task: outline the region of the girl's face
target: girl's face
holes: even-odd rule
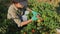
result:
[[[16,5],[17,8],[23,8],[24,6],[22,4],[18,3]]]

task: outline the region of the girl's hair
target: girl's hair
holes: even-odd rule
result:
[[[12,0],[12,4],[13,3],[15,4],[20,2]]]

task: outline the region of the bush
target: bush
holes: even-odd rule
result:
[[[22,32],[26,32],[28,34],[34,34],[32,33],[37,34],[37,33],[42,34],[54,34],[56,32],[56,28],[59,28],[60,26],[60,15],[57,14],[55,10],[54,5],[52,5],[46,2],[42,2],[40,3],[35,0],[29,0],[30,4],[29,5],[28,4],[29,8],[33,8],[31,9],[39,13],[43,19],[45,21],[41,22],[38,22],[36,21],[29,24],[22,30],[20,31]],[[32,18],[32,16],[31,12],[28,16],[29,20],[31,15]],[[34,32],[31,31],[34,30]]]

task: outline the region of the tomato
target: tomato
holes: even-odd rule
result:
[[[38,23],[42,22],[40,21],[42,20],[37,20]]]
[[[24,34],[27,34],[25,31]]]
[[[36,32],[34,31],[36,30],[32,29],[32,33]]]

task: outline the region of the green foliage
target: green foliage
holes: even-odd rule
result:
[[[40,3],[35,0],[29,0],[30,4],[29,3],[29,8],[33,8],[31,9],[39,13],[44,20],[44,21],[40,23],[34,22],[31,23],[27,25],[28,26],[24,28],[27,29],[28,29],[28,30],[25,31],[27,31],[32,33],[33,32],[29,31],[30,28],[31,31],[31,29],[35,29],[37,34],[39,31],[39,33],[44,34],[46,34],[47,31],[48,34],[52,34],[55,33],[57,27],[58,29],[60,26],[60,17],[56,12],[54,8],[54,5],[52,5],[46,2],[42,2]],[[31,16],[33,15],[28,14]],[[33,28],[32,27],[33,25]],[[35,27],[37,28],[34,28]],[[38,32],[37,32],[37,31],[38,31]]]

